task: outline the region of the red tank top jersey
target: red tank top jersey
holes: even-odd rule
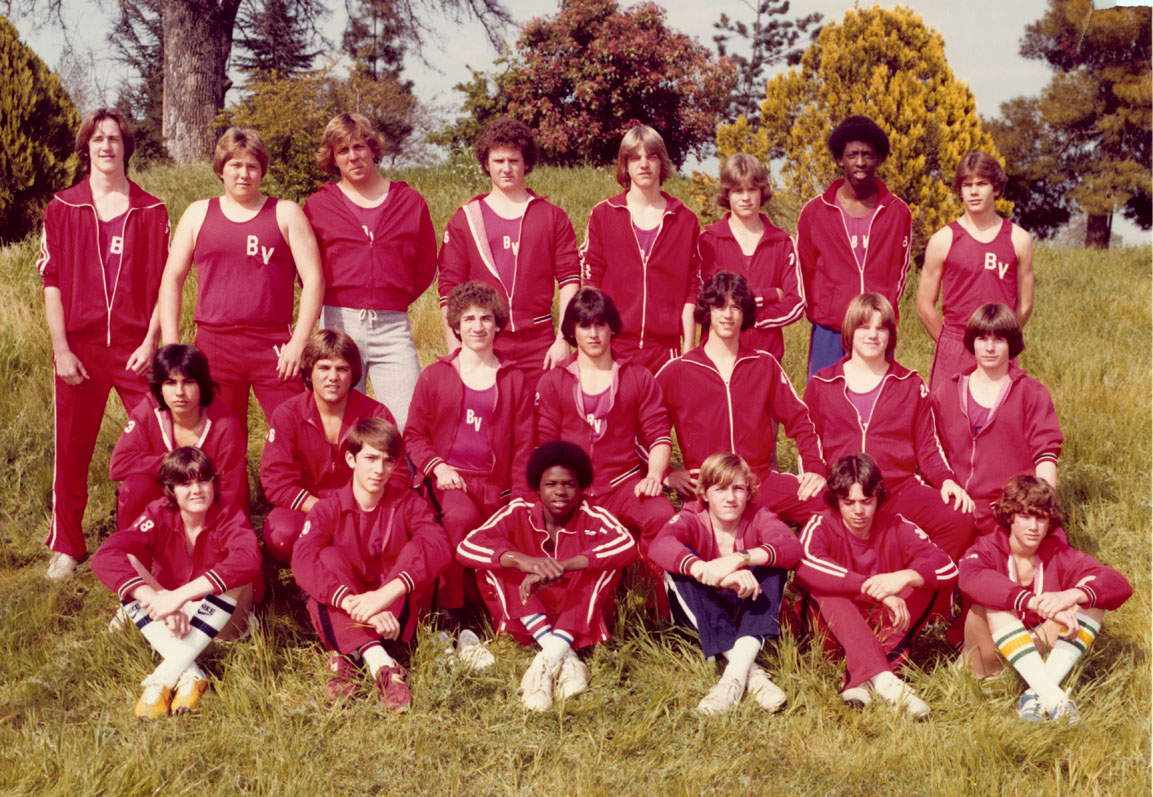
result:
[[[198,295],[194,317],[197,323],[217,325],[272,326],[292,323],[295,269],[293,256],[276,220],[276,198],[269,197],[255,217],[246,222],[233,222],[226,218],[220,208],[219,197],[210,198],[207,212],[196,241],[193,254],[198,276]]]
[[[1017,258],[1012,242],[1012,223],[1004,219],[1001,227],[992,243],[982,243],[973,238],[957,221],[948,225],[953,234],[952,243],[944,261],[942,280],[942,304],[945,325],[963,329],[974,311],[987,302],[1002,302],[1012,309],[1017,307]]]

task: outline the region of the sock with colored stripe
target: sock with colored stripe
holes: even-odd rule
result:
[[[189,622],[189,631],[182,639],[175,637],[162,621],[155,621],[148,617],[136,601],[126,605],[126,612],[152,646],[161,656],[163,660],[150,677],[169,687],[175,686],[180,676],[227,624],[231,618],[237,602],[226,595],[210,595],[199,601],[188,604],[192,612]],[[130,607],[135,604],[136,612]]]
[[[761,639],[751,636],[742,636],[737,639],[731,649],[723,654],[727,662],[725,669],[722,675],[722,680],[735,679],[745,686],[748,674],[762,645]]]
[[[380,642],[372,642],[363,647],[360,651],[366,664],[369,668],[371,676],[375,680],[379,671],[385,667],[394,665],[395,661],[385,650],[383,646]]]
[[[1020,621],[1015,621],[998,630],[994,635],[994,642],[1001,653],[1009,663],[1038,695],[1046,713],[1050,712],[1067,700],[1066,695],[1049,673],[1044,662],[1036,648],[1029,632]]]
[[[1045,662],[1047,671],[1055,683],[1059,684],[1065,679],[1076,663],[1096,638],[1100,630],[1100,624],[1085,614],[1078,611],[1077,617],[1079,628],[1077,636],[1072,639],[1059,638],[1053,646]]]
[[[570,651],[573,640],[572,636],[561,630],[553,630],[551,633],[537,640],[541,647],[543,655],[552,667],[556,668]]]

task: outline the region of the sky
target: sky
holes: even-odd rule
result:
[[[1048,4],[1046,0],[908,0],[903,3],[890,1],[859,4],[863,7],[878,6],[891,9],[899,5],[911,6],[927,25],[941,33],[945,41],[947,60],[956,78],[968,83],[975,97],[978,112],[985,116],[998,116],[1001,103],[1017,96],[1034,96],[1040,93],[1053,74],[1044,63],[1021,58],[1018,45],[1027,24],[1041,17]],[[451,87],[469,79],[468,66],[487,71],[497,55],[477,22],[461,24],[447,17],[429,18],[442,31],[425,46],[426,65],[410,55],[405,74],[420,100],[452,116],[462,97]],[[120,68],[108,57],[107,37],[113,4],[106,2],[104,10],[90,0],[65,0],[65,21],[82,44],[87,44],[95,59],[96,84],[112,97]],[[752,13],[744,0],[664,0],[669,25],[712,47],[713,24],[723,12],[733,19],[752,20]],[[65,42],[56,25],[35,29],[27,19],[15,21],[22,37],[51,67],[58,67]],[[856,3],[844,0],[793,0],[789,16],[803,16],[817,10],[827,21],[839,21]],[[504,0],[516,23],[555,12],[558,4],[541,0]],[[327,0],[334,10],[323,26],[330,40],[338,41],[345,22],[344,2]],[[1113,228],[1129,242],[1148,242],[1151,236],[1117,217]],[[516,40],[516,29],[505,32],[507,41]]]

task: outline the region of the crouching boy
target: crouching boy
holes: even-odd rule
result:
[[[164,497],[151,502],[133,524],[111,535],[92,559],[91,569],[103,584],[116,592],[123,604],[123,611],[163,660],[143,682],[145,689],[133,712],[143,720],[196,710],[209,685],[196,660],[213,639],[228,640],[245,633],[254,592],[261,589],[260,556],[255,534],[240,506],[220,504],[214,462],[201,450],[191,446],[177,448],[165,455],[158,470]]]
[[[468,535],[457,548],[458,562],[479,570],[478,587],[498,630],[508,632],[524,645],[538,644],[541,649],[522,678],[523,704],[531,710],[545,711],[552,707],[554,684],[561,699],[578,695],[589,687],[589,670],[573,650],[608,640],[609,634],[604,614],[613,599],[621,570],[636,557],[636,542],[608,511],[590,504],[582,496],[594,480],[590,457],[576,444],[553,440],[534,450],[527,464],[527,483],[540,498],[536,503],[517,498]]]
[[[410,642],[422,613],[428,609],[435,581],[452,560],[447,537],[421,495],[389,480],[401,454],[401,437],[394,424],[381,418],[368,418],[357,422],[348,434],[345,459],[353,474],[351,482],[336,494],[317,503],[310,512],[292,554],[292,569],[297,582],[309,596],[308,608],[313,625],[330,652],[329,669],[333,672],[325,692],[330,702],[359,692],[357,665],[361,659],[368,667],[383,706],[392,711],[406,711],[413,703],[405,668],[385,649],[385,641]]]
[[[1060,685],[1100,631],[1104,612],[1118,608],[1132,595],[1132,587],[1122,574],[1073,548],[1057,535],[1062,516],[1056,491],[1048,482],[1026,473],[1010,479],[992,508],[999,531],[980,537],[959,562],[961,591],[974,603],[966,618],[963,660],[978,678],[997,675],[1007,660],[1029,686],[1018,702],[1018,716],[1023,720],[1061,719],[1076,722],[1076,708]]]

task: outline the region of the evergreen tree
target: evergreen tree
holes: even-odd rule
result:
[[[350,10],[349,21],[342,38],[342,45],[345,52],[371,79],[386,78],[399,81],[402,72],[406,47],[404,32],[396,7],[398,0],[357,0],[356,6]]]
[[[1023,56],[1044,61],[1058,71],[1036,104],[1049,130],[1041,130],[1052,138],[1044,148],[1062,153],[1061,168],[1049,174],[1049,181],[1088,215],[1085,245],[1108,248],[1113,213],[1120,212],[1146,230],[1153,226],[1153,180],[1152,173],[1153,97],[1150,93],[1153,11],[1147,6],[1094,9],[1091,0],[1049,0],[1049,9],[1042,18],[1028,26],[1020,47]],[[1039,171],[1036,164],[1027,159],[1006,164],[1012,176]]]
[[[0,213],[0,244],[12,243],[22,238],[39,224],[45,206],[55,192],[68,186],[72,181],[77,162],[74,153],[75,133],[80,121],[73,104],[58,79],[32,50],[21,42],[16,28],[7,18],[0,16],[0,119]]]
[[[805,43],[816,38],[823,14],[816,12],[794,20],[777,19],[789,13],[790,0],[741,0],[755,15],[751,26],[740,20],[733,20],[724,12],[713,27],[722,33],[713,36],[719,55],[729,57],[738,68],[737,85],[730,98],[727,120],[734,121],[742,113],[751,121],[756,121],[761,100],[765,68],[780,64],[797,65],[805,48],[797,44],[805,36]],[[748,55],[731,50],[728,43],[741,41],[748,47]]]
[[[841,175],[826,146],[826,138],[843,118],[859,114],[871,117],[890,137],[891,155],[877,173],[893,193],[908,202],[913,216],[913,253],[919,257],[930,234],[961,213],[950,186],[957,163],[967,152],[980,149],[997,157],[997,150],[976,112],[975,99],[967,85],[956,80],[944,57],[944,40],[908,8],[848,10],[842,22],[825,26],[798,66],[768,82],[758,125],[742,120],[717,130],[717,147],[722,158],[741,150],[768,162],[772,154],[783,153],[784,200],[800,202],[819,193]],[[1009,211],[1009,203],[1001,202],[998,209]]]
[[[132,118],[135,149],[133,160],[137,165],[151,161],[167,159],[168,155],[164,145],[163,129],[164,57],[161,0],[119,0],[116,20],[108,39],[118,60],[133,69],[137,76],[121,84],[116,105]]]
[[[238,31],[237,42],[242,51],[233,58],[233,64],[252,79],[267,78],[276,75],[288,77],[307,71],[320,51],[309,48],[318,35],[315,26],[315,20],[328,12],[318,0],[250,0],[239,12],[237,22]]]

